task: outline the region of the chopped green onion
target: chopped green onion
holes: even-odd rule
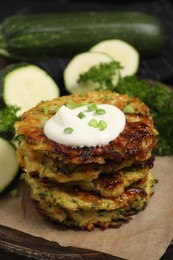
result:
[[[98,123],[96,119],[91,119],[88,124],[90,126],[96,128],[98,127]]]
[[[88,105],[88,101],[86,100],[84,101],[83,101],[77,104],[77,107],[79,107]]]
[[[71,109],[75,109],[75,108],[83,106],[88,105],[88,101],[83,101],[79,103],[76,103],[74,102],[70,99],[69,99],[66,104],[66,108],[67,107]]]
[[[106,114],[106,111],[103,109],[96,109],[96,114],[101,115]]]
[[[67,107],[70,109],[72,109],[76,108],[76,102],[75,104],[72,100],[68,100],[66,106]]]
[[[79,118],[82,119],[86,117],[86,115],[82,112],[81,111],[78,115]]]
[[[53,108],[53,111],[57,112],[60,108],[60,106],[57,106]]]
[[[97,107],[98,106],[94,103],[91,104],[87,107],[89,111],[89,112],[96,111]]]
[[[43,128],[47,120],[48,119],[44,116],[42,116],[41,121],[41,125],[40,123],[39,128]]]
[[[80,95],[80,97],[84,97],[86,94],[86,92],[81,92]]]
[[[98,127],[102,132],[107,126],[107,125],[106,121],[102,120],[100,120],[98,126]]]
[[[49,110],[49,107],[48,106],[44,106],[43,110],[44,108],[44,115],[47,115]]]
[[[64,129],[64,132],[68,134],[71,134],[73,132],[73,128],[69,127],[68,127]]]
[[[135,112],[134,108],[130,105],[126,105],[123,110],[124,113],[134,113]]]

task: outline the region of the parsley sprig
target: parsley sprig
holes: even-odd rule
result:
[[[1,137],[10,138],[14,136],[15,134],[15,132],[14,125],[17,120],[21,117],[17,116],[17,112],[19,111],[19,108],[15,106],[8,106],[0,110],[0,135]]]
[[[118,86],[114,90],[120,93],[124,94],[128,94],[129,96],[133,96],[137,97],[145,103],[149,107],[151,115],[152,115],[155,127],[159,133],[157,146],[155,152],[160,155],[168,155],[173,154],[173,91],[164,84],[159,82],[148,81],[140,78],[136,76],[131,76],[120,79]]]
[[[119,78],[120,70],[122,67],[120,63],[116,61],[112,61],[108,63],[100,63],[99,65],[93,66],[87,71],[79,75],[78,83],[85,84],[90,83],[90,84],[94,83],[93,84],[97,83],[97,87],[95,88],[104,89],[109,89],[111,90],[116,86],[117,82],[117,78]]]

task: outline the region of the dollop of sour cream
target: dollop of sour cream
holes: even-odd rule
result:
[[[47,121],[44,126],[44,134],[50,139],[58,143],[74,147],[81,147],[88,146],[86,147],[95,146],[101,146],[107,144],[118,136],[123,130],[126,122],[125,115],[120,109],[114,106],[107,104],[101,104],[97,105],[98,109],[104,110],[105,114],[97,114],[96,111],[89,111],[87,106],[82,106],[72,109],[65,106],[61,106],[57,113]],[[96,122],[104,121],[105,124],[106,122],[106,126],[103,130],[98,127],[89,125],[92,119]],[[73,131],[70,133],[63,130],[69,128]],[[79,112],[81,115],[81,111],[84,115],[83,119],[79,117]]]

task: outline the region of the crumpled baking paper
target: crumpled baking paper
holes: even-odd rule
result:
[[[155,178],[158,179],[158,183],[154,187],[154,194],[150,199],[145,210],[132,217],[131,221],[117,229],[113,228],[109,228],[105,230],[96,229],[92,232],[84,231],[79,231],[67,229],[63,230],[56,225],[49,222],[42,216],[38,212],[34,204],[29,197],[28,188],[24,183],[20,184],[19,196],[15,198],[11,197],[9,194],[0,198],[0,224],[40,237],[42,237],[48,240],[57,242],[63,246],[71,246],[85,248],[99,251],[127,259],[138,260],[158,260],[163,255],[170,243],[173,237],[173,205],[172,201],[173,197],[173,157],[156,157],[155,164],[152,172]]]

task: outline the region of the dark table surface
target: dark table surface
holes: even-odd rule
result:
[[[8,0],[1,5],[0,12],[0,22],[6,17],[15,14],[35,13],[42,12],[55,12],[88,11],[121,10],[144,11],[156,16],[162,21],[166,29],[167,37],[167,42],[165,48],[160,56],[150,59],[141,60],[140,64],[139,73],[140,76],[148,77],[165,83],[173,87],[173,15],[173,6],[170,1],[166,0],[142,1],[114,1],[114,3],[111,1],[88,1],[83,3],[80,1],[57,0],[41,1],[37,0],[37,1],[9,1]],[[54,78],[58,85],[63,87],[62,73],[69,59],[61,59],[57,57],[57,58],[46,61],[40,61],[39,65],[45,69]],[[19,255],[12,247],[9,253],[9,246],[2,243],[0,243],[0,259],[4,260],[8,259],[21,260],[29,259],[25,254]],[[160,260],[173,260],[173,244],[170,244],[165,253]],[[95,258],[87,257],[83,255],[81,259],[117,259],[110,256],[103,256],[97,255]],[[59,259],[60,255],[55,258]],[[22,236],[18,235],[22,240]],[[47,259],[54,259],[52,258],[44,258]],[[10,235],[10,231],[7,236]]]

